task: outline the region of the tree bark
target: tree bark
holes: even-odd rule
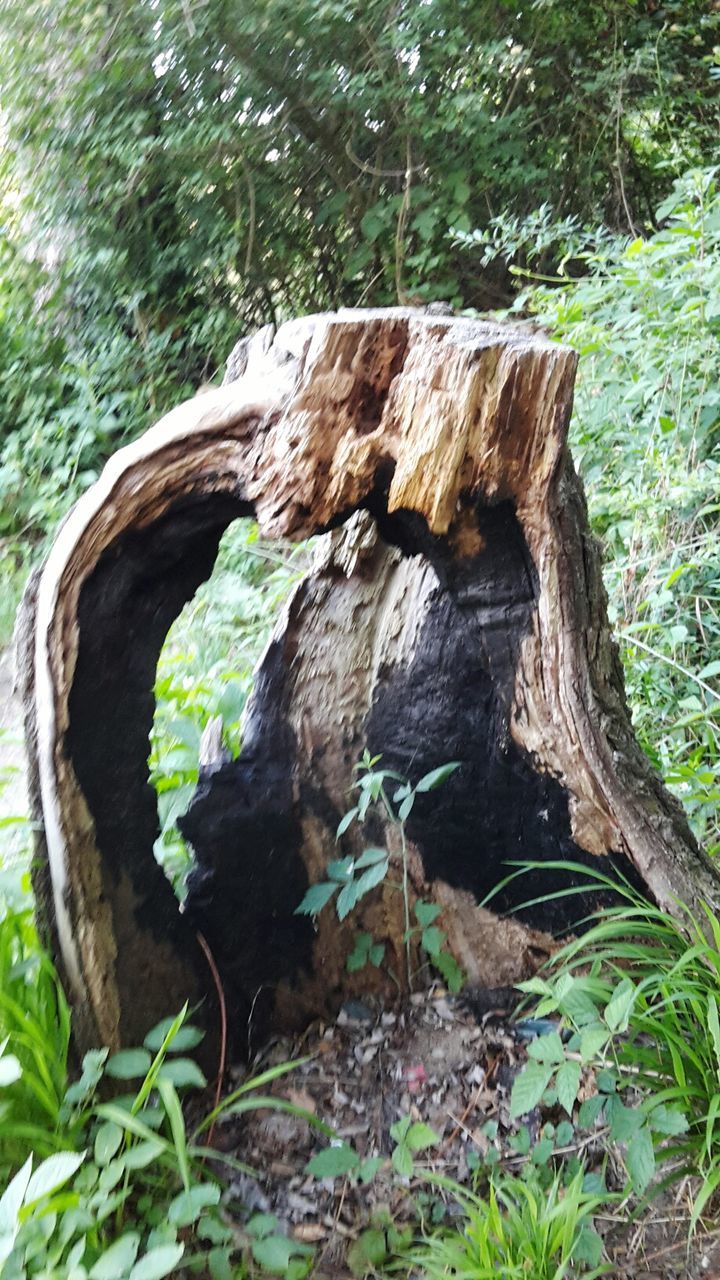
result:
[[[358,927],[385,944],[388,966],[403,984],[403,897],[389,885],[378,887],[342,926],[328,907],[314,926],[294,909],[337,852],[335,829],[348,807],[354,765],[365,748],[412,782],[447,760],[461,765],[442,788],[419,798],[408,824],[411,896],[438,901],[451,948],[473,983],[499,985],[526,977],[590,901],[570,897],[523,908],[524,901],[581,880],[550,865],[560,862],[620,870],[662,906],[720,900],[720,878],[633,738],[618,655],[608,627],[599,555],[566,443],[577,357],[530,329],[395,310],[342,312],[291,323],[244,346],[234,362],[243,375],[180,406],[114,458],[62,527],[24,612],[25,692],[38,836],[40,909],[73,1003],[80,1042],[136,1043],[155,1019],[211,990],[197,932],[206,938],[219,966],[239,1048],[268,1021],[297,1026],[371,984],[392,992],[386,968],[349,976],[345,961]],[[242,514],[254,514],[265,537],[301,538],[323,531],[313,569],[295,591],[258,668],[238,761],[206,763],[182,828],[197,857],[183,914],[152,855],[158,817],[146,766],[157,657],[169,624],[211,569],[222,529]],[[342,839],[345,853],[383,842],[396,853],[397,831],[376,817]],[[488,909],[478,905],[519,859],[548,864],[505,886]]]

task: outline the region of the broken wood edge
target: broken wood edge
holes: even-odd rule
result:
[[[433,532],[451,536],[460,498],[512,499],[539,575],[538,633],[527,641],[522,667],[554,671],[554,698],[528,707],[518,696],[512,719],[512,734],[540,768],[557,775],[573,798],[573,830],[590,851],[617,840],[660,904],[674,911],[678,896],[718,903],[719,873],[698,849],[680,810],[654,775],[633,737],[626,708],[612,692],[618,657],[610,650],[602,654],[602,675],[596,676],[589,649],[607,633],[599,554],[582,536],[584,505],[565,447],[576,361],[575,353],[525,330],[480,322],[421,316],[408,308],[313,317],[285,326],[240,379],[180,405],[137,441],[118,452],[63,524],[40,577],[35,623],[34,687],[27,695],[34,708],[37,741],[29,743],[51,880],[58,948],[75,1001],[91,1011],[102,1042],[119,1043],[120,1001],[114,981],[114,933],[102,895],[92,819],[64,749],[69,695],[78,648],[77,611],[80,590],[102,554],[125,530],[155,521],[179,495],[243,491],[265,536],[303,537],[348,516],[390,475],[386,510],[415,511]],[[574,616],[576,591],[595,592],[587,619]],[[604,731],[608,722],[620,727],[618,748],[610,745]],[[508,439],[520,446],[507,457]],[[192,990],[195,976],[181,974]]]

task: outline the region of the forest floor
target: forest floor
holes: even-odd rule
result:
[[[275,1214],[292,1239],[316,1247],[315,1280],[334,1280],[363,1274],[363,1238],[403,1227],[454,1225],[461,1211],[453,1196],[432,1180],[438,1176],[471,1186],[475,1170],[482,1191],[484,1174],[493,1162],[518,1175],[552,1125],[561,1138],[568,1118],[556,1107],[512,1121],[509,1104],[513,1079],[525,1061],[526,1029],[483,998],[484,1012],[474,999],[422,992],[401,1009],[386,1011],[368,1001],[347,1001],[334,1024],[315,1024],[300,1038],[276,1038],[252,1065],[252,1074],[298,1059],[297,1067],[274,1082],[270,1092],[296,1110],[295,1114],[269,1110],[221,1119],[213,1144],[258,1172],[255,1178],[240,1174],[231,1187],[242,1216],[256,1212]],[[646,1203],[601,1210],[595,1220],[618,1280],[720,1280],[720,1232],[699,1233],[688,1254],[687,1235],[693,1188],[687,1179]],[[614,1190],[627,1181],[616,1151],[608,1150],[601,1128],[571,1135],[563,1148],[556,1140],[554,1156],[578,1156]],[[309,1162],[328,1146],[328,1141],[299,1110],[332,1127],[339,1140],[357,1154],[357,1165],[344,1176],[318,1178],[306,1169]],[[411,1174],[402,1177],[392,1163],[397,1148],[390,1129],[404,1118],[430,1127],[437,1140],[415,1156]],[[361,1180],[362,1161],[382,1156],[380,1168],[365,1186]],[[589,1095],[596,1090],[590,1070],[583,1084]]]

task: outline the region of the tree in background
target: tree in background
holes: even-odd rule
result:
[[[609,0],[605,2],[486,0],[164,0],[5,0],[1,18],[0,79],[5,138],[4,185],[0,436],[3,440],[0,486],[6,530],[52,524],[104,455],[216,369],[239,333],[268,320],[329,307],[439,298],[482,309],[509,303],[514,287],[506,260],[467,254],[457,236],[486,227],[500,214],[523,219],[545,201],[553,212],[630,234],[653,221],[655,206],[680,172],[711,157],[717,137],[719,8],[716,0]],[[556,250],[551,246],[535,268],[546,271]]]

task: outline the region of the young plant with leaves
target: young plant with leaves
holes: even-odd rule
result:
[[[329,863],[326,869],[328,879],[311,885],[296,910],[298,914],[316,915],[334,899],[338,920],[343,921],[372,888],[387,882],[402,892],[407,988],[412,991],[414,977],[411,945],[413,937],[419,933],[421,946],[431,964],[459,991],[462,981],[460,971],[452,956],[442,950],[446,935],[433,923],[442,908],[418,901],[412,909],[409,878],[408,841],[406,826],[418,794],[429,792],[442,785],[460,765],[456,762],[441,765],[423,776],[414,786],[394,770],[377,768],[381,755],[371,756],[367,749],[356,769],[359,777],[353,785],[358,793],[356,804],[344,815],[337,829],[337,840],[341,838],[355,822],[362,825],[373,808],[398,832],[401,881],[396,884],[388,879],[392,858],[388,850],[378,847],[366,847],[357,857],[350,855]],[[367,961],[377,966],[382,960],[381,944],[375,943],[369,934],[360,933],[348,961],[350,972],[358,971]],[[411,913],[414,909],[417,924],[413,926]]]

